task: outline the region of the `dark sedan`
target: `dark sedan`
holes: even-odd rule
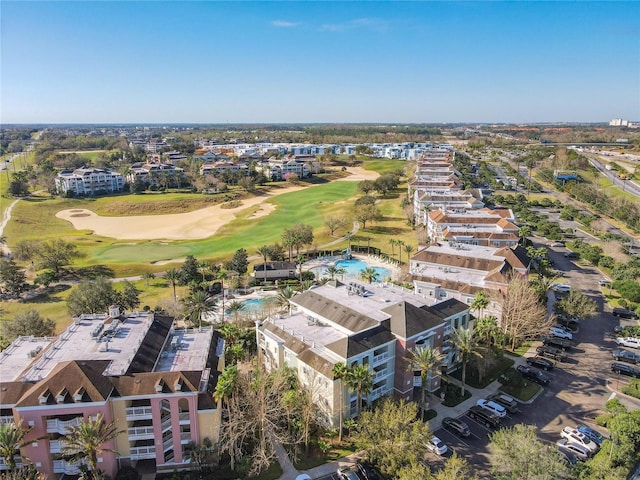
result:
[[[526,357],[526,361],[529,366],[531,366],[547,370],[548,372],[554,368],[554,362],[545,358],[538,356],[534,357]]]
[[[619,349],[612,351],[613,358],[617,361],[621,361],[636,364],[640,363],[640,354],[626,350]]]
[[[527,366],[521,365],[517,365],[516,369],[524,378],[537,383],[541,385],[548,385],[550,380],[548,376],[544,375],[541,371]]]
[[[568,358],[564,351],[560,348],[558,348],[551,346],[543,346],[545,345],[536,347],[536,352],[541,356],[548,357],[560,362],[567,362]]]
[[[468,437],[471,433],[470,429],[466,423],[456,418],[449,417],[445,417],[442,422],[442,426],[446,429],[454,433],[459,436],[464,437]]]
[[[630,377],[640,378],[640,369],[634,367],[628,364],[624,363],[619,363],[615,362],[611,364],[611,370],[616,373],[623,375],[632,376]]]

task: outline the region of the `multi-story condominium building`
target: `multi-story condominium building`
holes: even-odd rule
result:
[[[444,241],[444,233],[447,228],[451,228],[464,226],[467,232],[471,231],[473,228],[488,227],[495,229],[495,232],[518,232],[518,227],[512,223],[515,219],[511,209],[493,209],[485,208],[469,210],[470,209],[457,209],[444,208],[428,212],[426,219],[427,221],[427,233],[430,238],[435,241]]]
[[[161,185],[165,178],[174,184],[180,183],[184,177],[184,169],[175,166],[171,164],[156,162],[138,163],[131,165],[127,177],[127,181],[133,184],[137,181],[147,185]]]
[[[479,209],[484,207],[484,203],[480,200],[483,194],[477,190],[470,191],[464,190],[454,190],[442,189],[444,190],[415,191],[413,200],[415,225],[427,225],[428,217],[429,212],[436,210],[464,210]]]
[[[125,183],[124,176],[120,173],[104,169],[88,167],[83,167],[72,171],[66,170],[59,172],[55,179],[56,188],[59,193],[66,194],[72,193],[79,196],[90,196],[123,191]]]
[[[337,363],[366,365],[373,373],[374,386],[365,400],[370,402],[384,395],[392,395],[410,401],[413,397],[414,386],[420,386],[420,374],[410,369],[406,356],[409,350],[418,347],[430,346],[445,353],[444,369],[451,370],[458,361],[456,353],[447,340],[453,328],[469,326],[470,320],[468,306],[454,299],[433,302],[399,287],[382,284],[344,283],[334,280],[290,298],[290,314],[271,317],[256,326],[258,347],[261,359],[269,370],[286,365],[295,369],[301,382],[308,388],[328,424],[336,425],[341,409],[346,417],[356,414],[356,397],[348,391],[343,381],[334,378],[332,370]],[[440,374],[429,375],[429,392],[440,387]]]
[[[199,171],[201,175],[206,176],[208,175],[218,177],[222,175],[226,172],[235,173],[240,172],[245,176],[250,176],[250,169],[246,163],[228,160],[228,161],[209,162],[201,164]]]
[[[436,302],[451,298],[457,299],[465,304],[470,305],[478,291],[485,290],[492,299],[485,311],[500,318],[501,308],[501,295],[508,290],[509,276],[516,273],[527,277],[530,269],[530,260],[523,248],[518,246],[511,248],[495,248],[453,243],[444,245],[431,245],[415,254],[409,261],[409,274],[414,286],[415,293],[430,302]]]
[[[48,478],[79,474],[79,464],[66,461],[62,454],[65,436],[69,428],[87,419],[100,416],[107,422],[114,422],[119,434],[98,457],[99,468],[113,479],[119,466],[134,465],[143,460],[158,470],[171,470],[187,467],[190,461],[184,447],[191,442],[198,444],[207,436],[214,442],[218,440],[220,421],[220,410],[212,398],[218,375],[224,366],[223,339],[209,327],[196,330],[174,329],[173,318],[148,312],[121,315],[117,307],[112,307],[108,315],[84,315],[78,318],[57,338],[20,337],[0,354],[0,419],[31,428],[27,440],[33,439],[19,453]],[[6,469],[5,463],[0,463],[0,470]]]
[[[304,155],[300,157],[292,156],[286,156],[282,158],[277,158],[273,157],[269,158],[267,162],[257,166],[256,170],[262,172],[269,180],[281,180],[286,178],[287,174],[292,173],[297,175],[301,178],[305,178],[312,174],[320,172],[320,164],[311,157]]]

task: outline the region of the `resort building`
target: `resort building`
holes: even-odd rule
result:
[[[427,234],[432,241],[446,241],[444,236],[447,229],[454,229],[459,227],[463,227],[464,231],[468,233],[477,228],[480,233],[483,228],[486,232],[490,230],[496,233],[518,233],[519,229],[513,222],[515,218],[511,209],[491,209],[487,208],[475,209],[451,209],[446,207],[438,210],[431,211],[426,215],[427,227]]]
[[[124,190],[125,181],[124,176],[120,173],[104,169],[88,167],[82,167],[72,171],[66,170],[59,172],[55,179],[56,190],[61,194],[72,194],[78,196],[90,196],[118,192]]]
[[[267,369],[276,369],[286,365],[295,369],[301,382],[308,388],[328,424],[336,425],[341,409],[346,418],[355,415],[357,410],[355,394],[351,394],[342,380],[334,378],[332,370],[337,363],[366,365],[373,373],[374,387],[364,400],[368,403],[387,394],[407,400],[413,399],[414,387],[420,386],[420,373],[409,370],[406,358],[408,350],[418,347],[432,347],[444,352],[443,370],[451,371],[459,360],[447,339],[454,328],[468,326],[471,321],[468,306],[454,299],[438,301],[416,295],[400,287],[385,284],[343,283],[333,280],[321,286],[313,288],[291,298],[289,314],[269,318],[258,324],[256,330],[259,354]],[[429,375],[428,391],[435,391],[440,385],[440,374]]]
[[[111,307],[108,315],[81,315],[57,338],[20,337],[0,354],[0,404],[1,420],[32,428],[26,440],[33,439],[19,453],[48,478],[61,478],[65,475],[78,475],[80,464],[67,461],[62,455],[64,440],[69,428],[87,419],[101,416],[105,422],[114,422],[119,433],[116,439],[105,446],[112,451],[104,451],[98,456],[99,468],[113,479],[119,467],[143,462],[148,469],[170,471],[188,466],[189,459],[184,447],[191,442],[199,444],[206,436],[215,442],[219,438],[220,409],[212,397],[219,373],[224,366],[223,350],[224,342],[211,327],[194,330],[174,329],[172,317],[148,312],[120,314],[118,307]],[[7,466],[0,462],[0,471]]]
[[[454,298],[467,305],[471,304],[478,291],[485,290],[491,299],[491,303],[485,310],[488,314],[493,314],[500,318],[501,310],[501,295],[507,292],[510,276],[516,273],[527,277],[531,266],[529,257],[523,247],[503,248],[484,247],[457,243],[442,245],[431,245],[415,254],[409,261],[409,280],[414,284],[414,293],[430,301],[440,301],[444,299]]]
[[[265,262],[255,263],[254,270],[252,276],[257,280],[264,280],[269,281],[281,279],[296,278],[296,274],[297,266],[295,262],[279,261],[271,261],[264,263]]]
[[[167,184],[179,185],[185,175],[183,169],[167,163],[153,162],[147,163],[138,163],[132,164],[127,175],[127,179],[129,183],[140,182],[147,185],[161,186]]]

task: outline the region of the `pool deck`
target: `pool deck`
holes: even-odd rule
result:
[[[363,261],[370,267],[378,267],[388,269],[391,273],[391,278],[398,281],[401,271],[397,261],[389,261],[375,255],[352,254],[352,259]],[[317,269],[325,269],[333,265],[337,262],[344,259],[340,256],[326,256],[306,262],[303,266],[303,270],[312,270],[318,277]],[[321,270],[319,277],[323,277],[323,273]]]

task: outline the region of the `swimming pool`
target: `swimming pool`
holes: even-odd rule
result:
[[[340,260],[335,263],[335,267],[344,269],[345,271],[344,278],[359,279],[361,270],[368,268],[368,264],[362,260],[356,259],[352,259],[348,260]],[[382,281],[391,276],[392,272],[389,269],[381,267],[371,267],[378,273],[378,281]]]
[[[244,300],[237,300],[243,304],[244,308],[239,312],[242,314],[249,314],[253,313],[262,312],[267,308],[268,304],[275,302],[276,298],[275,296],[268,296],[261,298],[255,298]],[[229,315],[233,313],[228,310],[227,309],[226,314]],[[227,306],[229,301],[227,300]]]

